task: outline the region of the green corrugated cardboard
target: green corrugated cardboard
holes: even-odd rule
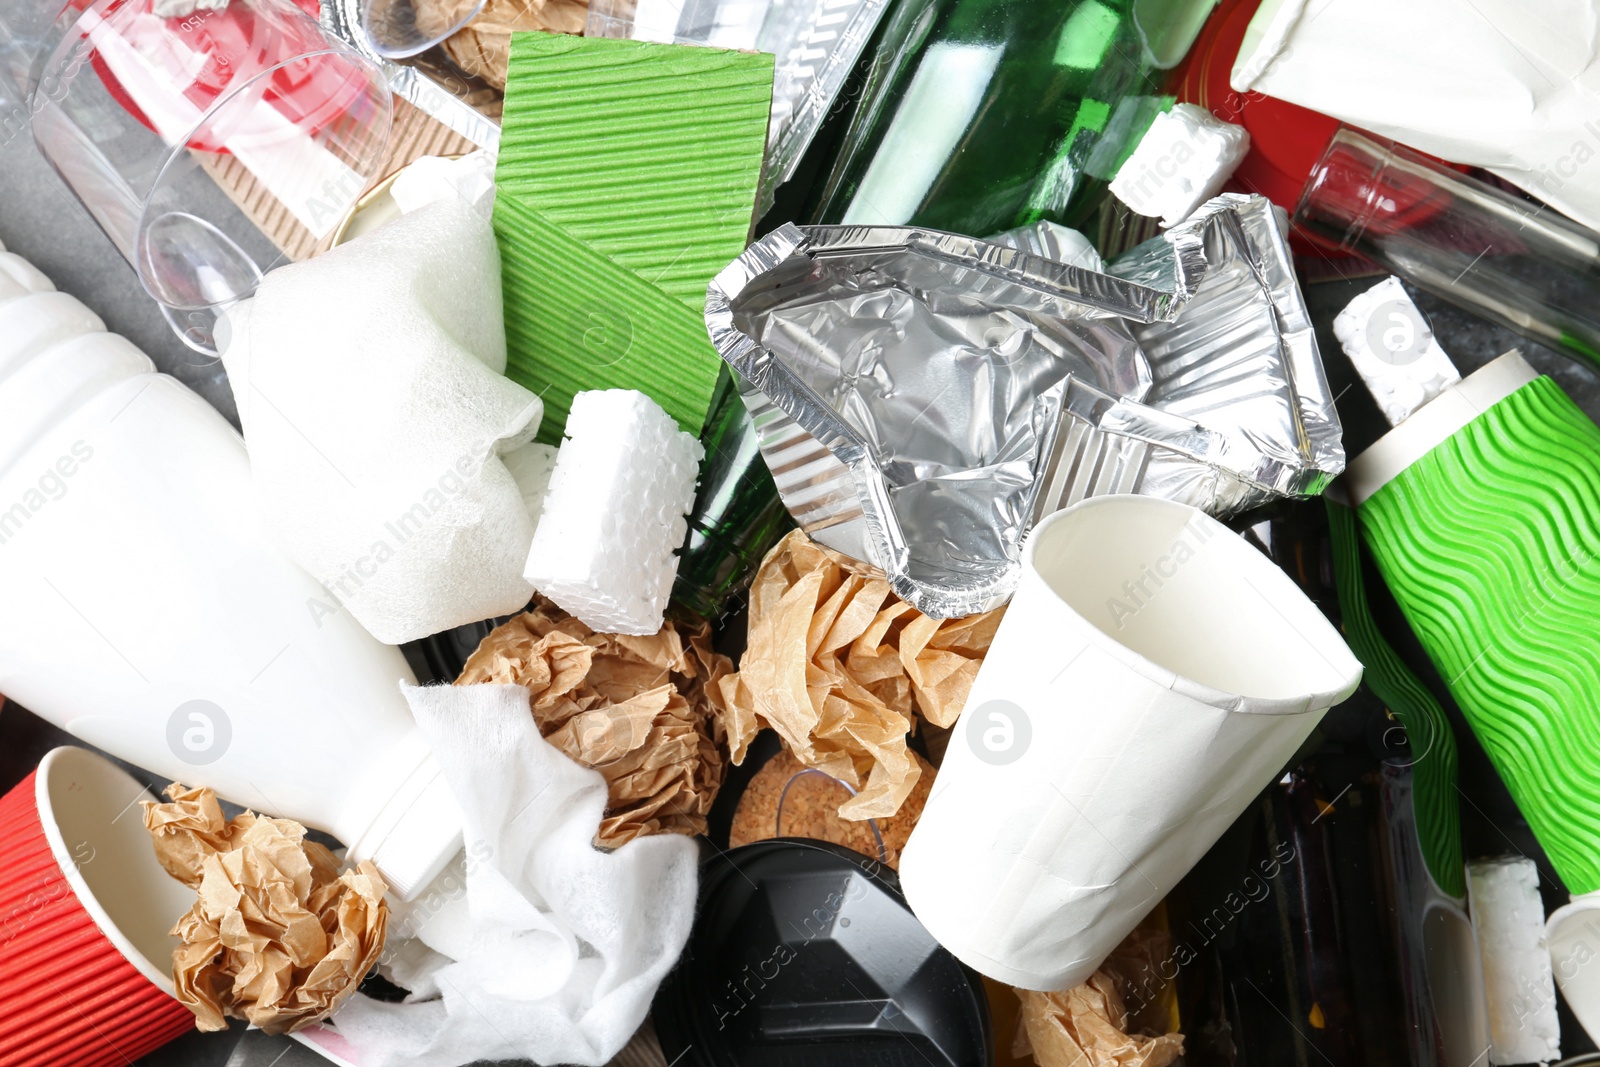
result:
[[[747,244],[765,142],[773,74],[773,56],[689,46],[528,33],[513,38],[498,166],[495,223],[503,256],[509,376],[543,394],[547,410],[539,438],[559,442],[572,393],[590,388],[636,388],[651,396],[688,431],[699,433],[721,364],[706,335],[702,315],[706,286]]]

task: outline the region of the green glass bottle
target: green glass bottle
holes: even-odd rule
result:
[[[673,615],[678,618],[718,620],[749,581],[767,551],[794,525],[781,501],[770,473],[760,454],[755,428],[725,365],[701,439],[705,452],[694,508],[689,515],[687,538],[682,548],[672,596]]]
[[[1214,0],[1028,0],[905,0],[892,10],[877,47],[870,76],[836,160],[806,215],[814,223],[918,225],[981,237],[1041,220],[1076,225],[1095,207],[1109,181],[1158,113],[1170,105],[1164,71],[1186,52]]]
[[[1170,98],[1162,93],[1167,71],[1183,58],[1217,0],[900,0],[892,5],[790,186],[816,174],[809,193],[786,186],[758,230],[763,233],[794,217],[810,223],[912,224],[982,237],[1040,220],[1104,229],[1089,218],[1105,198],[1105,185]],[[767,550],[792,526],[756,447],[756,433],[735,389],[726,388],[702,435],[707,457],[673,596],[675,606],[706,618],[716,616],[745,585]]]

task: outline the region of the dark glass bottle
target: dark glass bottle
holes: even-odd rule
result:
[[[705,451],[695,505],[689,517],[687,539],[682,549],[672,597],[674,612],[715,621],[748,582],[764,555],[793,525],[759,450],[755,428],[729,372],[724,366],[701,440]]]

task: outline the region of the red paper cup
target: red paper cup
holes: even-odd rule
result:
[[[124,1067],[195,1026],[192,1013],[175,999],[170,972],[172,950],[178,942],[167,933],[193,902],[194,892],[168,876],[156,859],[136,801],[151,798],[141,784],[110,762],[81,748],[63,747],[48,753],[35,772],[0,799],[0,1066],[15,1067]]]

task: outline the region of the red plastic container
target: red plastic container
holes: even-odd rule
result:
[[[151,798],[138,782],[108,761],[85,750],[67,747],[49,752],[36,771],[0,799],[0,1065],[10,1067],[124,1067],[194,1027],[194,1015],[174,998],[170,970],[170,939],[164,934],[193,901],[193,891],[168,877],[154,858],[136,801]]]

